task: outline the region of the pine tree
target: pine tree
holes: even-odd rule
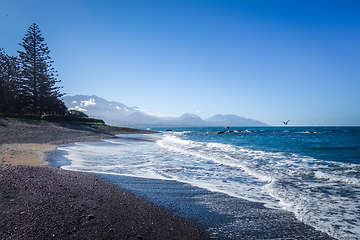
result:
[[[19,86],[19,69],[16,57],[13,57],[6,54],[3,49],[0,49],[0,112],[7,113],[14,113],[18,112],[20,101],[18,92]]]
[[[64,95],[59,92],[60,87],[55,85],[61,81],[57,79],[56,71],[52,67],[53,62],[50,57],[50,51],[45,43],[38,25],[34,23],[30,27],[19,45],[23,47],[24,51],[18,51],[19,55],[19,60],[22,79],[22,87],[19,89],[22,97],[22,100],[32,113],[37,114],[49,113],[50,114],[64,114],[62,101],[58,99]]]

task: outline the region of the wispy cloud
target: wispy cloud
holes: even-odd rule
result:
[[[89,106],[95,106],[96,104],[95,99],[91,99],[91,98],[88,100],[81,101],[81,105],[80,106],[88,107]]]
[[[81,106],[77,106],[73,108],[69,108],[69,110],[73,110],[82,111],[82,112],[87,111],[86,109],[79,107]]]

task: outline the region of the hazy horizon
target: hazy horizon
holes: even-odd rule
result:
[[[187,113],[195,114],[205,119],[217,114],[232,114],[257,120],[273,126],[282,125],[282,121],[290,119],[293,126],[320,126],[324,125],[355,126],[360,125],[360,38],[360,2],[356,1],[256,1],[204,1],[177,0],[173,1],[101,1],[89,0],[70,1],[22,0],[0,0],[0,46],[7,54],[15,56],[21,48],[19,44],[32,23],[37,23],[48,46],[64,92],[68,95],[93,95],[139,108],[151,114],[177,116]]]
[[[192,125],[188,123],[184,126],[180,125],[175,125],[171,121],[176,121],[180,118],[189,113],[185,112],[178,116],[168,116],[161,114],[150,114],[136,106],[128,106],[124,103],[113,101],[109,101],[105,98],[94,95],[79,95],[81,94],[72,96],[67,95],[63,97],[66,105],[70,110],[82,111],[92,117],[105,119],[107,121],[111,121],[106,124],[115,125],[112,123],[117,122],[117,124],[121,123],[124,117],[131,115],[136,112],[150,116],[160,118],[163,122],[158,124],[150,123],[146,124],[142,123],[142,126],[150,126],[154,127],[156,125],[159,127],[175,127],[173,126],[189,128],[190,127],[199,127],[199,125]],[[284,124],[284,120],[281,124],[273,125],[269,125],[265,122],[261,122],[265,126],[255,125],[235,125],[227,123],[216,125],[201,125],[208,127],[223,127],[227,125],[234,127],[282,127],[347,127],[345,126],[354,127],[360,127],[357,125],[294,125],[291,123],[291,119],[288,119],[287,124]],[[229,116],[244,118],[243,116],[239,116],[235,114],[225,114],[217,113],[207,118],[201,118],[205,121],[209,121],[209,119],[220,115],[224,117]],[[258,121],[257,119],[245,118],[248,120],[253,120]],[[138,126],[135,121],[131,126]],[[127,114],[123,117],[124,109]],[[172,120],[169,122],[166,122],[166,119]],[[191,115],[197,115],[195,114],[190,114]],[[168,123],[171,125],[166,125]]]

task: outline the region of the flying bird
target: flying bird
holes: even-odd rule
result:
[[[284,123],[284,125],[287,125],[290,120],[287,121],[282,123]]]

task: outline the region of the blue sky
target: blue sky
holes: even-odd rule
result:
[[[216,114],[233,114],[262,121],[271,125],[281,125],[284,120],[291,119],[290,125],[360,125],[360,1],[355,1],[261,0],[216,0],[121,0],[117,1],[83,0],[0,0],[0,48],[10,55],[17,55],[17,50],[23,50],[18,45],[32,23],[38,24],[48,46],[64,92],[68,95],[82,94],[99,96],[111,101],[116,101],[145,110],[149,113],[170,116],[179,116],[185,113],[193,113],[205,119]]]

